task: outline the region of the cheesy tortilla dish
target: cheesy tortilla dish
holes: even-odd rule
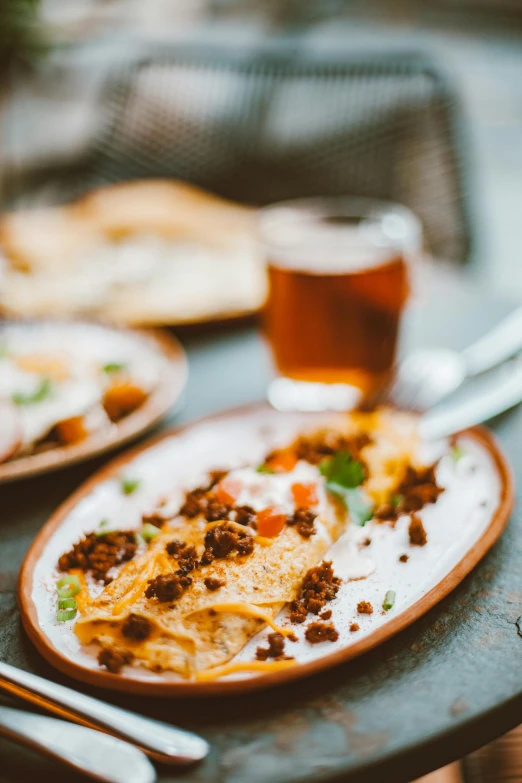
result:
[[[187,488],[181,507],[172,508],[168,497],[158,498],[154,509],[142,514],[139,529],[112,529],[106,519],[58,559],[57,620],[70,623],[82,645],[97,645],[99,666],[115,674],[127,666],[145,667],[155,672],[173,672],[186,679],[206,680],[240,671],[268,671],[296,664],[291,648],[299,631],[310,645],[334,641],[339,637],[329,609],[345,577],[327,557],[334,542],[340,543],[351,528],[361,531],[369,520],[379,525],[394,525],[399,516],[409,515],[409,534],[412,547],[426,544],[424,527],[417,514],[425,505],[435,503],[443,489],[437,484],[434,466],[418,463],[415,428],[409,417],[384,411],[373,414],[346,415],[343,429],[323,429],[302,434],[292,442],[269,452],[261,462],[228,470],[209,470],[202,485]],[[250,660],[233,661],[253,636],[267,628],[268,647],[259,646]],[[122,493],[131,495],[137,487],[128,479],[122,483]],[[357,611],[371,613],[362,600]],[[357,549],[368,545],[360,538]]]

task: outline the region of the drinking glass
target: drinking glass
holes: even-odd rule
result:
[[[419,222],[412,212],[402,205],[360,198],[340,197],[288,201],[263,208],[260,221],[260,236],[268,267],[269,293],[263,319],[264,330],[279,376],[270,384],[268,398],[276,408],[284,410],[342,410],[354,407],[388,378],[395,359],[401,317],[410,292],[409,267],[421,248],[421,230]]]

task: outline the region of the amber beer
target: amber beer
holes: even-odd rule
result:
[[[268,248],[268,268],[270,291],[264,315],[264,329],[272,350],[276,366],[282,376],[298,381],[348,384],[368,393],[386,378],[394,362],[401,315],[409,293],[408,266],[402,252],[396,247],[387,247],[380,235],[376,245],[374,229],[366,238],[352,222],[344,227],[336,225],[335,230],[323,244],[316,231],[312,235],[305,226],[296,223],[294,232],[286,235],[280,248],[272,241]],[[299,242],[297,235],[300,230],[304,233]]]

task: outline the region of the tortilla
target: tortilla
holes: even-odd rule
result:
[[[293,527],[287,527],[271,542],[256,542],[252,555],[216,560],[208,566],[191,571],[193,582],[178,601],[169,605],[145,597],[145,589],[149,580],[174,568],[176,562],[165,554],[165,545],[174,538],[195,545],[201,555],[206,525],[203,521],[184,520],[175,530],[160,534],[146,553],[129,564],[98,598],[87,606],[75,626],[76,634],[84,645],[96,639],[102,646],[130,652],[147,667],[173,670],[186,677],[229,661],[265,623],[273,620],[286,603],[296,599],[305,573],[320,561],[330,546],[342,534],[347,517],[332,503],[327,513],[316,525],[319,529],[316,535],[304,539]],[[131,613],[146,618],[155,629],[145,642],[131,642],[122,635],[122,626]],[[204,580],[212,577],[225,583],[218,591],[212,592],[205,587]]]

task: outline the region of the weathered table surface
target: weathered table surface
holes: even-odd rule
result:
[[[177,701],[118,696],[67,681],[40,658],[20,628],[15,593],[18,568],[34,535],[52,511],[77,485],[105,460],[99,459],[75,468],[0,488],[0,657],[13,664],[142,712],[196,729],[212,743],[212,753],[202,765],[178,772],[173,768],[160,769],[161,781],[280,783],[322,781],[407,781],[461,756],[522,722],[522,514],[519,506],[499,543],[457,590],[417,623],[372,653],[315,678],[260,694],[216,700]],[[243,327],[208,336],[191,336],[185,340],[192,366],[185,407],[164,426],[263,397],[269,371],[267,356],[254,329]],[[511,308],[443,278],[430,286],[430,299],[412,313],[408,342],[464,347]],[[53,763],[2,739],[0,743],[0,781],[16,781],[63,779],[63,770]],[[522,476],[522,412],[521,408],[498,418],[492,425],[511,462],[516,477]],[[81,779],[67,772],[67,781]]]

